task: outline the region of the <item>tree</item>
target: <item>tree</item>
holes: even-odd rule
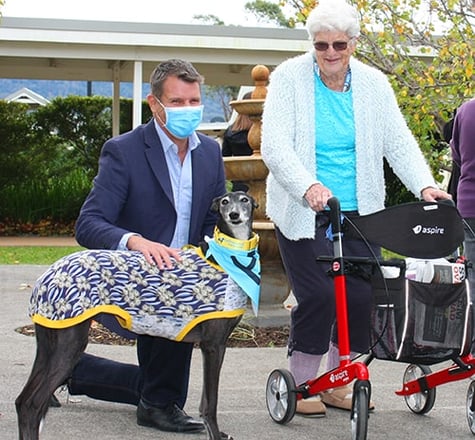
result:
[[[31,148],[32,142],[31,129],[31,116],[28,112],[28,105],[21,103],[8,103],[4,100],[0,100],[0,119],[2,122],[0,125],[0,155],[2,159],[0,162],[0,191],[4,186],[13,185],[19,183],[33,175],[37,175],[37,167],[35,162],[36,156],[35,152]]]
[[[207,86],[206,91],[207,96],[220,102],[224,117],[225,121],[227,121],[231,118],[232,110],[229,104],[230,100],[234,99],[236,98],[239,91],[239,87],[233,86],[225,86],[227,87],[219,86]]]
[[[221,26],[225,24],[223,21],[216,16],[212,14],[206,15],[199,14],[197,15],[193,15],[193,19],[205,23],[212,25],[221,25]]]
[[[394,88],[402,111],[434,171],[440,170],[441,166],[447,166],[447,148],[437,148],[441,144],[443,126],[460,104],[475,95],[474,65],[475,30],[475,0],[349,0],[359,11],[362,30],[355,56],[365,62],[383,71],[389,78]],[[294,27],[305,24],[308,15],[318,2],[314,0],[284,0],[276,2],[257,0],[246,4],[246,9],[259,13],[262,18],[273,6],[290,12],[284,21],[274,13],[267,15],[269,21],[281,26]]]
[[[252,13],[259,19],[264,21],[276,23],[279,27],[293,27],[294,24],[293,19],[287,19],[281,9],[283,2],[279,2],[278,4],[263,0],[255,0],[255,1],[246,3],[244,8]]]
[[[56,173],[59,167],[63,173],[69,172],[71,168],[81,167],[94,175],[97,169],[97,162],[100,150],[105,141],[110,138],[112,130],[111,113],[111,99],[106,97],[89,97],[70,96],[54,98],[49,105],[37,109],[34,116],[34,131],[38,145],[48,143],[56,146],[57,152],[56,158],[61,164],[50,163],[52,173]]]

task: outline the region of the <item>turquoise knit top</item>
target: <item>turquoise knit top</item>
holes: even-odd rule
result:
[[[339,199],[342,211],[353,211],[358,210],[356,194],[356,164],[355,141],[355,128],[351,87],[347,92],[336,92],[326,87],[316,72],[315,77],[315,94],[316,156],[316,174],[317,180],[330,189],[334,195]]]

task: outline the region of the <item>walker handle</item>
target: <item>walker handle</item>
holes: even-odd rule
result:
[[[333,235],[340,234],[342,229],[341,221],[341,217],[340,204],[339,199],[335,197],[330,197],[327,202],[327,205],[330,209],[330,219],[332,230]]]

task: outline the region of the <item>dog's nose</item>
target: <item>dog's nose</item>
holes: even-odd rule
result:
[[[239,213],[235,212],[231,212],[229,215],[230,219],[233,220],[237,220],[239,217]]]

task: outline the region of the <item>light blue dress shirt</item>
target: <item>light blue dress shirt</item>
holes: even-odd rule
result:
[[[154,119],[154,124],[161,142],[168,168],[173,193],[175,209],[177,213],[177,221],[173,238],[169,246],[175,248],[180,248],[189,243],[189,233],[192,203],[192,164],[191,151],[198,147],[201,142],[195,132],[188,138],[189,146],[185,157],[182,164],[178,155],[178,147],[165,133]],[[132,235],[140,235],[131,231],[130,233],[124,234],[119,243],[118,250],[126,250],[128,238]]]

